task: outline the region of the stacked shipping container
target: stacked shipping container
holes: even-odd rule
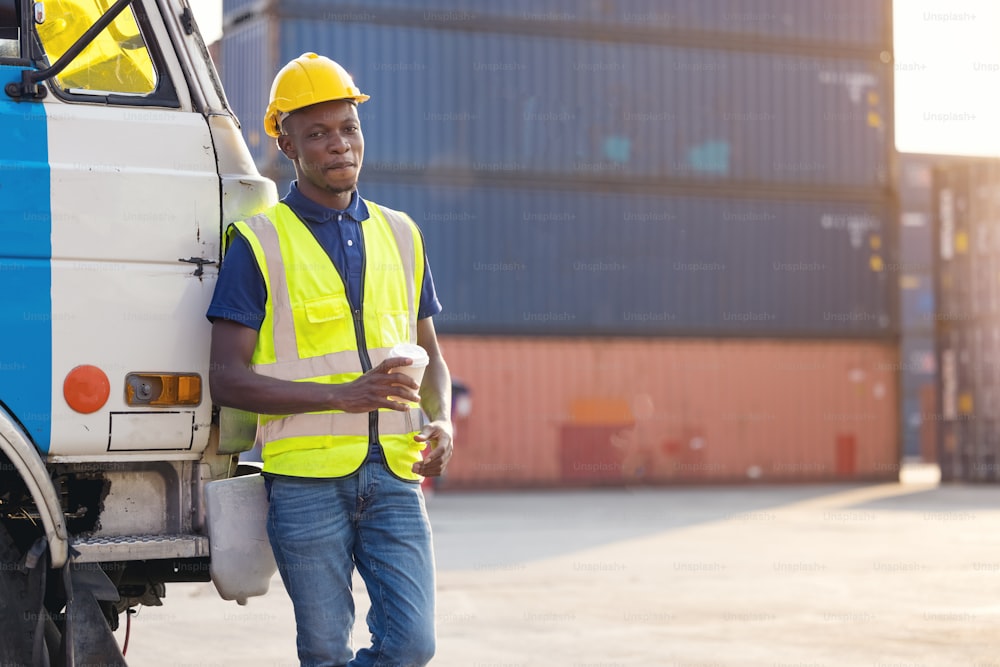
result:
[[[1000,161],[981,160],[975,163],[953,164],[936,170],[934,200],[935,224],[934,242],[937,282],[936,326],[939,370],[940,460],[943,478],[976,481],[1000,481],[1000,426],[995,415],[1000,415],[1000,234],[997,223],[1000,218]]]
[[[934,298],[932,224],[933,171],[950,159],[942,156],[904,154],[899,156],[900,242],[900,264],[898,273],[901,301],[900,305],[901,339],[901,376],[903,450],[905,458],[927,462],[937,462],[937,419]]]
[[[367,142],[362,194],[410,213],[422,227],[445,312],[436,318],[454,372],[474,391],[473,413],[460,425],[462,446],[448,480],[453,486],[762,478],[891,477],[898,463],[895,232],[893,225],[889,2],[796,0],[465,2],[245,2],[226,2],[222,60],[223,79],[259,166],[284,189],[293,175],[260,128],[270,80],[279,67],[305,50],[319,51],[344,65],[372,100],[359,108]],[[625,465],[624,441],[640,441],[645,463]]]
[[[901,342],[901,378],[904,454],[907,459],[938,462],[940,448],[939,427],[941,420],[936,336],[939,328],[946,337],[955,325],[946,318],[943,324],[935,303],[938,287],[935,272],[938,241],[935,233],[936,217],[935,172],[949,173],[961,180],[968,169],[980,169],[991,162],[987,159],[954,155],[900,154],[898,161],[900,212],[900,263],[899,267]],[[947,287],[943,293],[946,300],[950,297]],[[939,185],[943,185],[942,177],[938,176]]]

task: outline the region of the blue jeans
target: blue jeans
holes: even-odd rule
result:
[[[367,461],[355,475],[338,479],[269,478],[269,507],[267,530],[279,571],[294,608],[297,630],[297,649],[301,667],[422,667],[432,659],[435,648],[434,609],[435,572],[430,526],[419,484],[398,479],[381,462]],[[354,653],[350,638],[355,616],[351,577],[355,566],[366,584],[371,604],[367,619],[373,645]]]

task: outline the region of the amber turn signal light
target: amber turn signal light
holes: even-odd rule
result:
[[[168,407],[173,406],[195,406],[200,404],[202,396],[202,384],[200,375],[193,373],[129,373],[125,379],[125,392],[126,404],[133,407],[140,406]]]

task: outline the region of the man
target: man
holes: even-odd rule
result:
[[[287,64],[274,78],[264,128],[294,165],[297,179],[281,202],[261,215],[233,225],[227,232],[229,243],[209,313],[212,325],[210,388],[215,403],[258,413],[258,439],[263,441],[263,468],[269,500],[268,533],[282,579],[295,607],[299,662],[304,666],[426,665],[434,654],[434,565],[429,524],[420,487],[421,476],[440,476],[452,455],[449,372],[438,345],[432,318],[440,310],[418,228],[407,216],[362,199],[356,190],[365,148],[356,106],[367,100],[344,69],[332,60],[308,52]],[[355,566],[365,582],[372,604],[367,619],[373,644],[354,653],[350,636],[355,614],[351,586]],[[388,356],[394,344],[415,342],[425,349],[430,359],[421,384],[394,369],[411,364],[410,358]],[[420,411],[412,406],[419,402],[430,422],[419,429]],[[424,459],[420,453],[428,443],[432,449]]]

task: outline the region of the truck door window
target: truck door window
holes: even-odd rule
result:
[[[0,0],[0,58],[18,58],[20,54],[19,49],[19,30],[20,24],[18,12],[18,0]]]
[[[110,94],[145,96],[155,92],[157,85],[157,72],[131,6],[126,9],[79,54],[54,80],[64,91],[74,93]],[[44,4],[45,20],[37,26],[37,32],[50,63],[55,62],[112,4],[111,0],[46,0]]]

